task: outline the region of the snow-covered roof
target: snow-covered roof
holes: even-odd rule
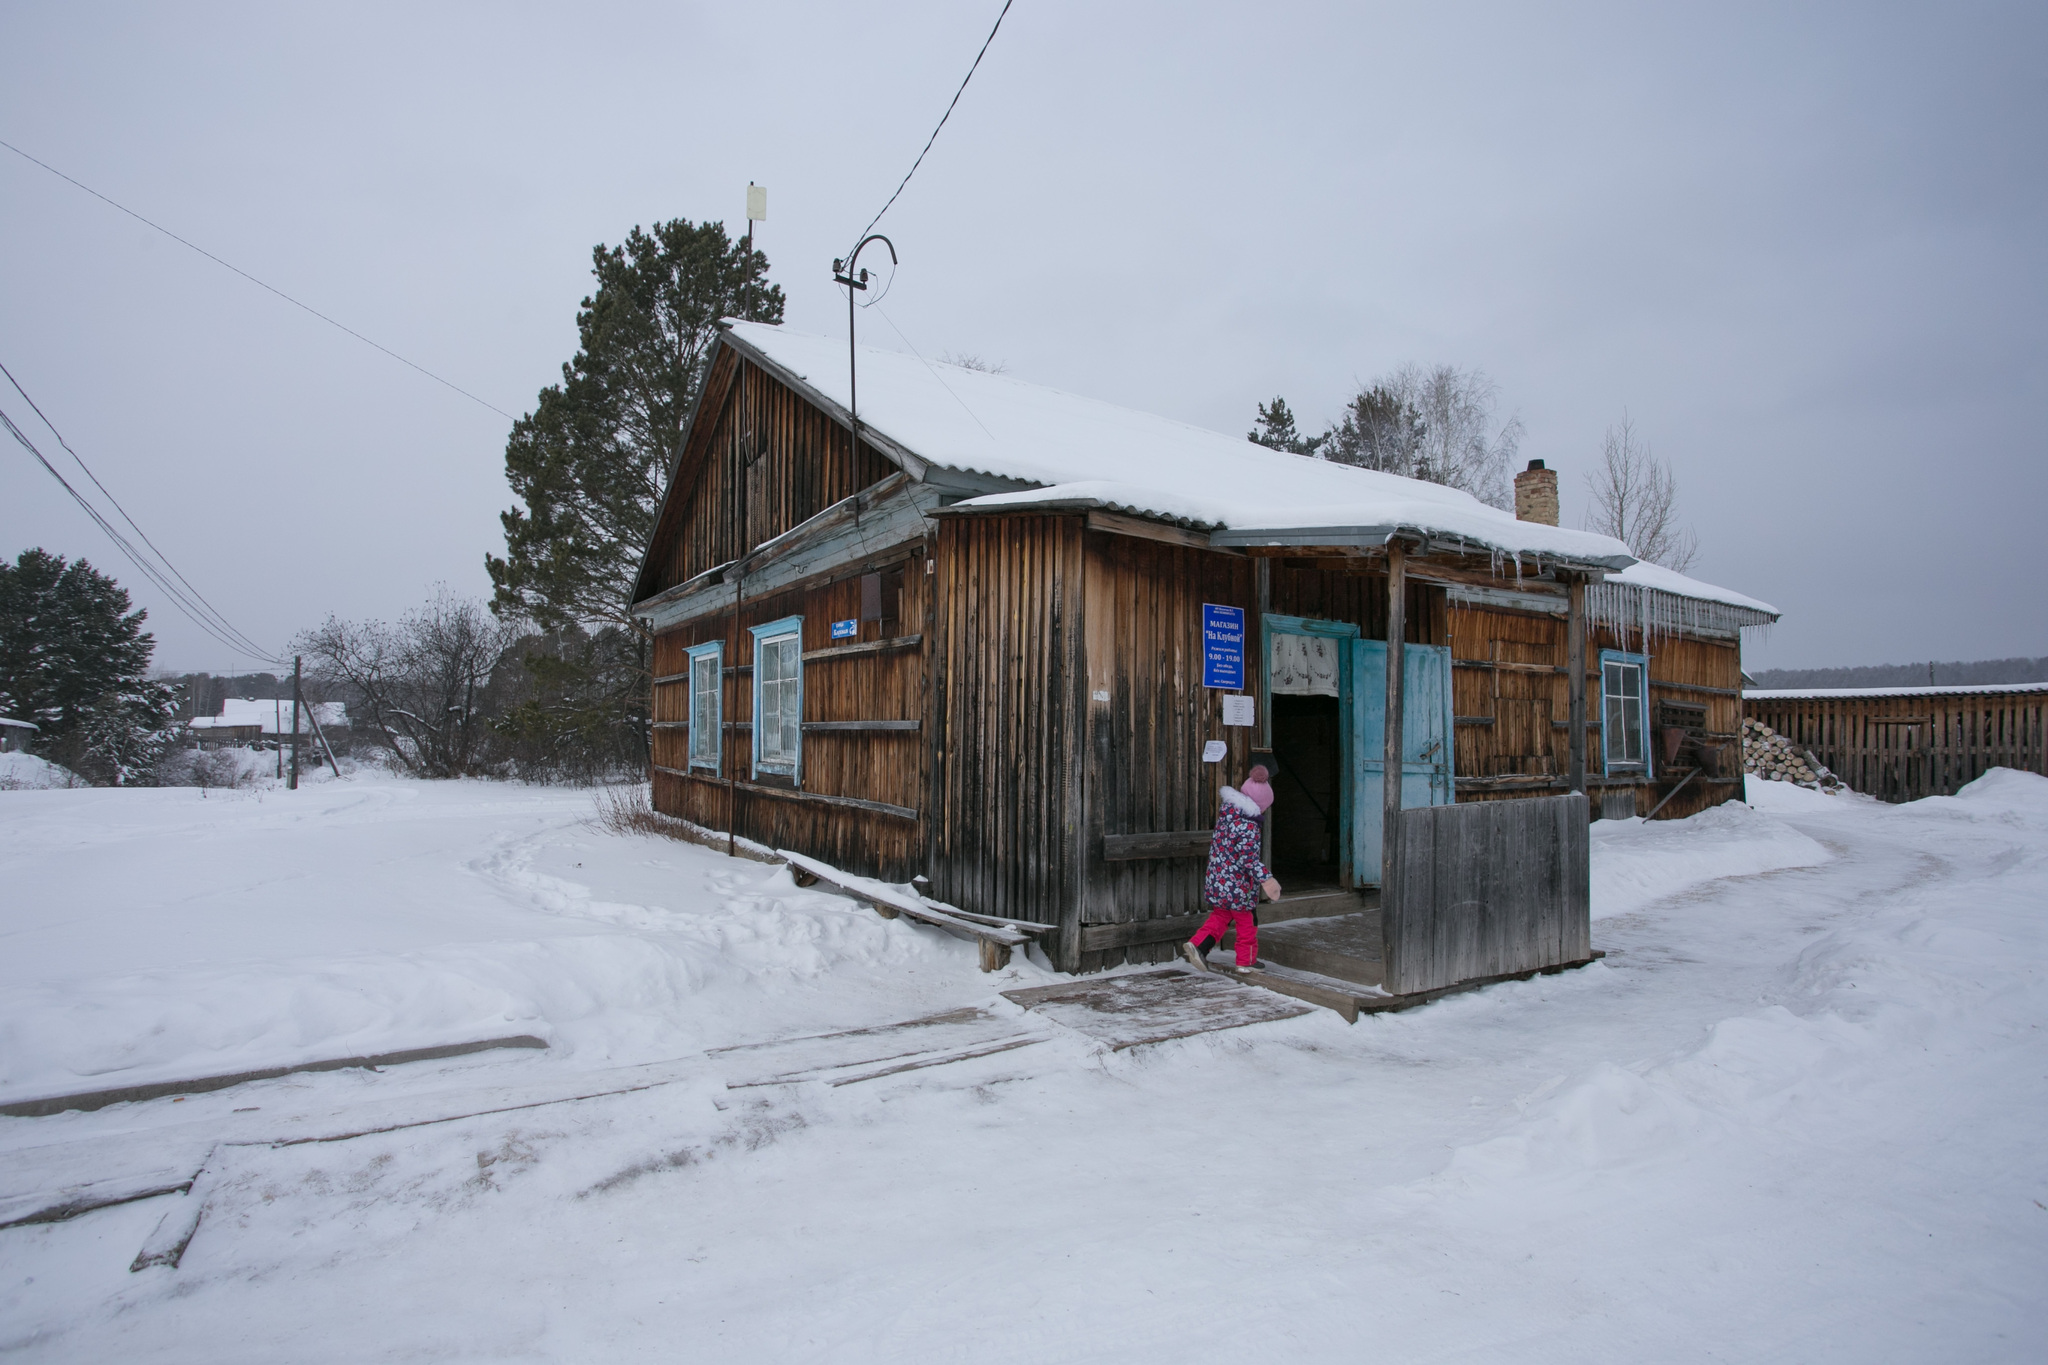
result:
[[[39,727],[32,723],[8,717],[0,717],[0,726],[33,730],[39,730]]]
[[[224,701],[222,715],[195,718],[188,722],[190,728],[201,730],[256,727],[263,734],[290,733],[293,705],[291,699],[229,699]],[[311,722],[304,712],[313,711],[323,729],[347,726],[346,704],[339,702],[305,703],[301,710],[299,729],[301,733],[311,733]]]
[[[2048,692],[2048,682],[2025,683],[1844,688],[1794,688],[1780,689],[1746,688],[1743,694],[1745,699],[1849,699],[1858,698],[1975,695]]]
[[[862,424],[933,466],[1035,485],[1029,489],[970,498],[961,507],[1093,506],[1232,532],[1403,530],[1500,552],[1622,567],[1633,560],[1623,543],[1602,535],[1523,521],[1448,487],[1270,449],[1238,437],[993,374],[925,362],[913,356],[862,346],[859,352],[859,416]],[[728,322],[731,338],[842,409],[849,404],[846,342],[755,322]]]
[[[1607,580],[1702,601],[1710,601],[1778,617],[1782,614],[1772,605],[1733,591],[1700,581],[1647,561],[1638,561],[1625,569],[1607,574]]]

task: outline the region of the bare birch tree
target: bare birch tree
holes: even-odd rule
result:
[[[1669,468],[1640,438],[1626,412],[1620,423],[1606,431],[1600,467],[1589,477],[1593,502],[1586,524],[1588,529],[1622,540],[1638,558],[1680,572],[1687,571],[1698,555],[1697,535],[1677,521],[1677,481]]]

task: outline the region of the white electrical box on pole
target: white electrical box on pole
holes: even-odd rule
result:
[[[747,249],[751,253],[753,246],[753,223],[758,222],[765,222],[767,218],[767,191],[765,187],[749,182],[746,198],[747,240]]]

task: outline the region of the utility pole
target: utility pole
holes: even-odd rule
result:
[[[767,190],[749,181],[746,199],[746,261],[750,278],[754,245],[754,223],[765,222],[767,215]],[[742,314],[751,315],[755,291],[750,282],[742,287]]]
[[[880,234],[871,234],[860,242],[844,261],[835,259],[833,265],[835,282],[846,287],[849,311],[849,412],[852,454],[858,458],[857,358],[855,343],[855,291],[866,291],[870,274],[864,269],[855,270],[859,255],[869,243],[880,241],[888,251],[894,268],[899,262],[890,239]]]
[[[302,656],[294,656],[294,686],[292,720],[292,755],[288,790],[297,790],[300,772],[300,712],[302,692]]]

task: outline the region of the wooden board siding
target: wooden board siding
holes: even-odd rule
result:
[[[725,562],[806,521],[829,506],[895,473],[896,467],[864,442],[855,456],[846,429],[758,367],[744,362],[735,351],[723,347],[707,381],[705,395],[654,540],[653,572],[641,581],[640,596],[647,597]]]
[[[1852,789],[1893,803],[1955,792],[1993,767],[2002,766],[2048,775],[2048,695],[2037,691],[2000,694],[1948,694],[1839,698],[1751,698],[1745,711],[1803,748],[1809,748]]]
[[[930,746],[932,750],[928,871],[937,899],[980,913],[1068,927],[1074,923],[1079,846],[1075,815],[1080,801],[1079,740],[1082,520],[1078,515],[1020,515],[941,518],[935,563]],[[1048,950],[1060,961],[1074,935],[1064,932],[1048,940]]]
[[[1518,801],[1416,808],[1402,812],[1401,873],[1383,911],[1384,988],[1396,996],[1434,990],[1461,983],[1590,960],[1588,809],[1584,795],[1570,794]]]
[[[1566,679],[1559,671],[1566,657],[1566,623],[1562,616],[1491,610],[1453,603],[1448,612],[1453,668],[1453,711],[1458,718],[1490,720],[1490,725],[1461,724],[1456,727],[1457,778],[1462,786],[1468,779],[1510,776],[1561,778],[1566,772],[1568,732],[1556,726],[1567,718]]]
[[[1449,644],[1453,653],[1458,796],[1461,803],[1562,791],[1568,764],[1566,621],[1562,615],[1452,602],[1447,610]],[[1717,742],[1734,744],[1740,717],[1740,648],[1735,639],[1657,636],[1650,644],[1649,679],[1653,727],[1658,702],[1705,707],[1707,733]],[[1599,650],[1644,653],[1641,636],[1600,629],[1588,633],[1588,782],[1595,799],[1607,783],[1600,772]],[[1659,814],[1659,818],[1681,818],[1742,795],[1738,781],[1709,781],[1695,776]],[[1648,815],[1684,774],[1667,777],[1654,765],[1652,782],[1633,782],[1637,815]]]
[[[856,573],[819,585],[744,602],[735,632],[729,614],[689,623],[655,636],[655,677],[676,679],[654,688],[654,800],[656,809],[722,832],[728,829],[728,800],[736,834],[770,846],[796,849],[852,872],[901,883],[924,871],[922,808],[926,799],[925,694],[932,580],[923,570],[925,547],[918,545],[883,577],[895,601],[884,601],[885,620],[861,622],[856,640],[830,640],[831,622],[861,617],[861,579]],[[680,775],[688,766],[688,729],[673,724],[688,721],[687,646],[722,639],[726,656],[724,764],[740,783],[749,783],[752,731],[729,723],[752,721],[753,638],[748,627],[802,614],[804,731],[801,794],[845,798],[919,813],[917,818],[789,795],[741,786],[729,793],[721,777]],[[918,636],[916,646],[839,651],[848,644],[896,641]],[[907,721],[896,729],[845,728],[850,722]]]
[[[1202,686],[1202,605],[1208,603],[1241,607],[1247,612],[1246,693],[1253,692],[1257,661],[1255,564],[1248,559],[1121,535],[1090,532],[1085,536],[1085,595],[1087,692],[1086,895],[1082,916],[1084,926],[1181,919],[1202,912],[1200,889],[1205,863],[1202,858],[1106,858],[1105,838],[1209,830],[1214,824],[1218,786],[1243,779],[1258,729],[1222,726],[1221,691]],[[1162,961],[1178,948],[1170,939],[1085,953],[1080,964],[1090,970],[1126,961]],[[1205,742],[1214,738],[1229,744],[1226,760],[1213,766],[1200,761]]]
[[[1306,567],[1297,561],[1280,560],[1271,567],[1270,609],[1273,613],[1358,625],[1362,638],[1385,640],[1387,613],[1387,581],[1383,566],[1377,571]],[[1419,644],[1443,644],[1448,626],[1445,593],[1441,585],[1412,579],[1407,583],[1404,616],[1404,642]]]

